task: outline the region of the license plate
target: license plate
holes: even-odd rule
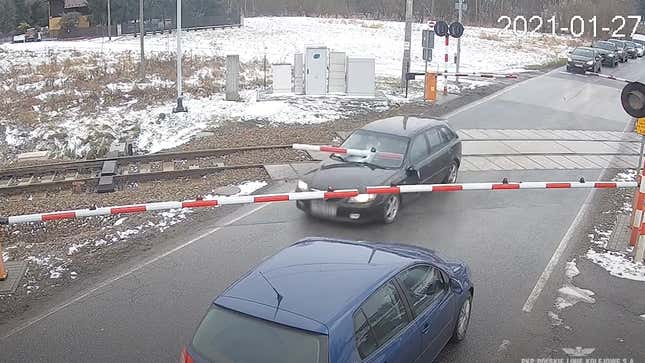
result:
[[[311,202],[311,213],[319,216],[326,217],[336,217],[337,207],[334,203],[325,201],[315,200]]]

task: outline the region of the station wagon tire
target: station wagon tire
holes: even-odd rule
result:
[[[472,296],[469,291],[466,299],[460,308],[459,315],[455,324],[455,327],[451,341],[454,343],[458,343],[465,339],[471,315],[472,305]]]
[[[383,223],[388,224],[393,223],[396,219],[398,215],[400,209],[401,203],[401,199],[399,195],[389,195],[383,205]]]
[[[458,175],[458,171],[459,167],[458,163],[456,161],[452,161],[450,165],[448,170],[449,170],[448,174],[444,180],[444,184],[452,184],[456,183]]]

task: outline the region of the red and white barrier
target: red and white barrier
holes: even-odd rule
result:
[[[585,75],[589,75],[602,78],[619,81],[620,82],[628,83],[632,83],[633,81],[616,77],[611,75],[607,75],[593,72],[586,71],[585,74]]]
[[[312,151],[325,152],[337,154],[346,155],[359,156],[366,157],[374,155],[376,157],[391,159],[402,159],[404,155],[396,153],[382,152],[367,150],[355,149],[351,149],[340,147],[318,145],[298,144],[293,144],[292,148],[296,150]]]
[[[512,183],[475,183],[453,184],[434,184],[366,187],[364,192],[357,189],[330,191],[318,191],[260,195],[221,197],[211,199],[163,202],[90,209],[82,209],[66,211],[13,216],[0,218],[0,224],[11,225],[34,222],[43,222],[79,218],[98,216],[128,214],[177,209],[189,209],[241,204],[252,204],[304,200],[319,200],[342,199],[354,197],[360,194],[398,194],[428,192],[453,192],[473,190],[487,190],[491,191],[504,190],[533,189],[569,189],[594,188],[605,189],[638,187],[638,182],[608,182],[593,181],[589,182],[534,182]]]
[[[470,73],[466,73],[444,72],[439,72],[436,76],[443,76],[465,77],[469,77],[492,78],[511,78],[515,79],[518,78],[518,75],[512,74],[506,74],[484,73],[480,73],[476,72]]]

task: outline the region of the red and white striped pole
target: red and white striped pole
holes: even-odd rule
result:
[[[394,194],[438,192],[455,192],[480,190],[491,191],[498,191],[528,189],[597,189],[630,188],[639,186],[637,182],[619,182],[582,181],[578,182],[545,182],[497,183],[432,184],[366,187],[363,192],[356,189],[321,191],[312,191],[276,194],[222,197],[197,200],[160,202],[110,207],[102,207],[90,209],[83,209],[4,217],[0,217],[0,225],[11,225],[24,223],[43,222],[97,216],[116,215],[178,209],[189,209],[211,207],[226,205],[252,204],[304,200],[323,200],[352,198],[362,194]]]
[[[447,85],[448,81],[448,77],[447,72],[448,74],[449,53],[449,42],[450,36],[446,34],[445,41],[445,66],[444,83],[443,94],[445,97],[448,93],[448,89]]]
[[[641,183],[645,178],[645,165],[641,170],[641,175],[637,176],[637,180],[640,186],[636,191],[633,200],[633,206],[631,230],[630,241],[631,246],[635,247],[634,261],[637,263],[642,263],[644,258],[645,250],[645,186]]]
[[[508,78],[517,79],[519,75],[513,74],[507,74],[485,73],[480,73],[476,72],[470,73],[443,72],[438,72],[440,73],[435,73],[439,76],[443,75],[443,76],[466,77],[492,78]]]
[[[644,218],[645,214],[645,186],[641,184],[641,186],[636,191],[633,199],[632,208],[631,225],[630,246],[636,246],[642,234]],[[640,183],[645,175],[645,166],[641,170],[641,174],[636,177],[638,182]]]

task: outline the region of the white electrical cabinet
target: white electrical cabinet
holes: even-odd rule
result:
[[[305,93],[308,95],[323,95],[327,93],[327,82],[328,60],[328,56],[329,52],[327,47],[307,47],[305,54]]]
[[[291,64],[272,64],[273,91],[274,94],[288,93],[292,93],[292,71]]]
[[[304,59],[302,53],[298,53],[294,55],[294,93],[300,95],[304,94]]]
[[[375,60],[372,58],[347,58],[347,93],[349,96],[368,97],[375,97]]]
[[[329,79],[328,83],[329,93],[340,93],[344,94],[346,91],[346,53],[342,52],[330,52]]]

